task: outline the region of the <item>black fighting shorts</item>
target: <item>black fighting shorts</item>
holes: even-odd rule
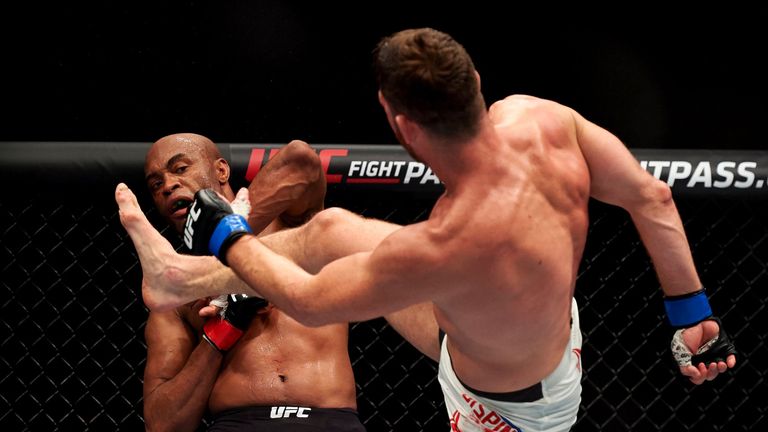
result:
[[[356,411],[349,409],[338,409],[285,406],[255,406],[226,410],[214,415],[212,426],[207,430],[217,432],[238,431],[245,432],[249,431],[278,432],[317,432],[321,431],[336,432],[365,432],[365,428],[360,421]]]

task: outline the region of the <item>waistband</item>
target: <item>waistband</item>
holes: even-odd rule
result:
[[[475,389],[469,386],[460,379],[453,368],[449,353],[446,347],[446,353],[449,361],[451,361],[450,367],[455,377],[464,388],[478,396],[490,400],[504,402],[513,402],[517,403],[524,402],[533,402],[543,398],[542,383],[538,382],[529,387],[515,391],[498,393],[494,392],[488,392]],[[441,347],[447,334],[441,329],[439,329],[439,339]]]
[[[212,416],[214,421],[225,418],[233,417],[237,417],[241,418],[246,417],[253,420],[270,420],[294,418],[306,418],[336,416],[351,416],[358,417],[358,413],[354,409],[348,408],[320,408],[301,406],[289,406],[255,406],[241,407],[225,410],[217,413]]]

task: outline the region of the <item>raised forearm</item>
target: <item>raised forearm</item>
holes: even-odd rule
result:
[[[642,240],[652,260],[664,293],[669,296],[679,295],[695,291],[701,288],[701,282],[697,274],[684,228],[674,203],[671,198],[652,201],[630,212]]]
[[[307,293],[298,293],[303,287],[304,283],[311,275],[289,259],[274,252],[254,236],[245,236],[240,239],[228,250],[226,259],[229,265],[237,276],[248,286],[250,291],[267,299],[295,318],[300,320],[299,312],[303,307],[299,300]]]
[[[401,258],[396,252],[384,251],[377,255],[377,261],[372,261],[373,253],[369,252],[354,253],[329,263],[316,274],[310,274],[288,259],[273,252],[258,239],[250,236],[240,238],[227,252],[226,259],[237,275],[276,306],[301,323],[308,326],[319,326],[331,323],[366,320],[378,317],[418,302],[424,302],[431,294],[429,289],[439,286],[434,284],[423,290],[416,290],[411,287],[424,285],[417,276],[412,284],[401,283],[399,278],[394,276],[402,273],[381,268],[389,257]]]
[[[223,356],[218,351],[205,341],[201,341],[192,353],[184,367],[176,376],[164,382],[145,394],[144,401],[144,418],[147,430],[156,431],[172,431],[186,430],[193,431],[198,427],[208,404],[209,397],[217,377]]]
[[[297,226],[305,222],[313,214],[322,209],[325,192],[325,178],[321,162],[317,154],[306,142],[294,140],[283,147],[275,157],[271,159],[259,173],[249,187],[249,193],[251,205],[251,212],[248,217],[248,221],[254,232],[259,232],[279,216],[287,226]]]

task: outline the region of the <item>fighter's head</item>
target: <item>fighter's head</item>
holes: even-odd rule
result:
[[[188,207],[197,191],[204,188],[212,188],[231,200],[235,197],[228,183],[230,171],[227,161],[223,159],[216,145],[209,139],[200,135],[188,133],[180,133],[164,137],[155,142],[146,155],[145,166],[145,180],[156,206],[160,213],[178,232],[182,232]]]
[[[441,140],[454,141],[468,138],[477,133],[480,119],[486,108],[480,89],[479,76],[470,57],[463,47],[449,35],[430,28],[403,30],[383,39],[378,45],[374,53],[374,65],[380,90],[379,97],[398,140],[410,151],[407,134],[397,117],[401,115],[407,120],[416,123],[428,133]]]

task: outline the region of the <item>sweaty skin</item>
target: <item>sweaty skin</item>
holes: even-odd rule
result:
[[[385,98],[380,97],[391,124],[413,155],[427,162],[447,187],[427,221],[395,230],[371,251],[356,253],[330,262],[318,272],[307,272],[283,256],[272,252],[270,238],[241,237],[229,250],[226,259],[235,272],[253,291],[266,297],[302,323],[319,326],[330,322],[370,319],[416,304],[433,301],[435,320],[449,336],[449,350],[456,374],[469,386],[487,392],[506,392],[529,387],[551,373],[561,358],[568,339],[570,303],[588,227],[587,208],[589,196],[628,210],[652,259],[665,295],[680,295],[700,288],[685,234],[667,185],[646,173],[618,139],[569,108],[547,100],[517,95],[495,103],[481,120],[478,133],[448,153],[431,144],[432,137],[402,115],[393,116]],[[200,278],[184,259],[169,255],[145,291],[149,307],[166,308],[192,296],[219,294],[217,290],[200,283]],[[735,365],[735,357],[729,356],[728,361],[680,368],[696,385]],[[685,339],[692,351],[718,331],[716,322],[706,321],[686,331]],[[313,232],[312,225],[332,218],[353,219],[339,210],[326,210],[300,230],[287,233],[298,237]],[[292,242],[305,240],[283,238]]]
[[[223,356],[200,337],[205,315],[209,316],[216,311],[207,305],[209,297],[204,296],[167,311],[151,311],[146,328],[148,355],[145,377],[145,420],[149,429],[177,429],[196,428],[206,407],[212,414],[232,408],[260,405],[295,405],[329,408],[356,408],[355,384],[348,355],[348,327],[346,323],[313,328],[304,326],[271,305],[259,312],[241,339]],[[148,152],[145,168],[147,184],[159,212],[179,233],[183,228],[187,206],[200,188],[212,188],[231,201],[234,195],[229,185],[229,167],[211,140],[196,134],[176,134],[160,139]],[[240,194],[251,194],[249,222],[260,235],[276,232],[303,221],[321,208],[325,191],[325,184],[317,155],[304,143],[296,141],[289,144],[263,168],[248,190],[241,190]],[[139,207],[135,195],[122,184],[115,190],[122,224],[142,233],[133,241],[143,244],[162,244],[155,251],[145,247],[137,247],[144,272],[144,285],[163,269],[157,265],[176,253],[171,245],[151,226]],[[244,283],[214,258],[185,256],[193,264],[210,269],[217,277],[215,283],[225,292],[236,292]]]

